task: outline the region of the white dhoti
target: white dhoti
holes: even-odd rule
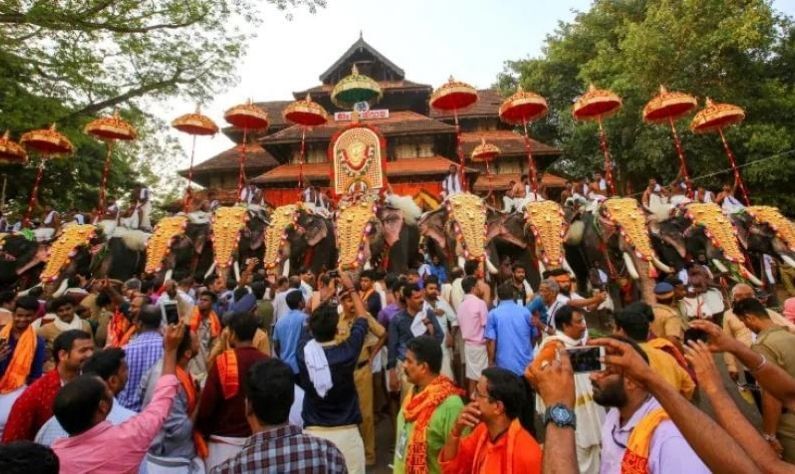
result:
[[[151,216],[152,206],[149,200],[141,205],[139,209],[141,216],[140,227],[144,229],[151,229]]]
[[[190,459],[174,457],[166,457],[156,456],[148,452],[139,470],[139,474],[203,474],[206,472],[204,462],[199,458]]]
[[[23,384],[23,386],[11,392],[1,395],[0,396],[0,437],[2,435],[13,405],[17,398],[23,393],[27,386]]]
[[[304,432],[317,437],[325,439],[333,443],[343,454],[349,474],[365,474],[365,454],[363,441],[357,425],[344,425],[346,426],[332,427],[310,426],[304,428]]]
[[[482,345],[472,344],[465,341],[464,349],[466,378],[469,380],[479,380],[483,371],[488,367],[488,355],[486,346]]]
[[[215,466],[219,465],[238,454],[242,449],[245,443],[248,438],[234,437],[227,437],[211,435],[208,444],[208,456],[205,461],[206,472],[210,472]]]
[[[444,340],[442,343],[442,355],[443,355],[441,367],[440,374],[446,376],[451,380],[455,380],[454,375],[452,369],[452,357],[451,348],[447,347]]]

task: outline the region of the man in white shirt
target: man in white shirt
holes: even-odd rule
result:
[[[680,303],[683,316],[687,319],[712,319],[723,312],[726,308],[723,296],[719,290],[709,286],[709,277],[701,264],[695,264],[688,269],[688,283],[690,288],[690,292],[687,297],[683,298]]]
[[[449,171],[442,183],[442,193],[444,197],[448,197],[463,192],[463,189],[461,181],[461,177],[458,171],[458,167],[454,164],[450,164]]]
[[[442,349],[442,365],[440,374],[454,380],[452,368],[452,351],[454,344],[454,337],[459,325],[455,311],[450,306],[445,300],[439,297],[439,288],[438,277],[431,275],[425,278],[424,286],[425,292],[425,303],[422,311],[430,310],[436,317],[444,335],[441,345]]]

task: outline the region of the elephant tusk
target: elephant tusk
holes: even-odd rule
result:
[[[213,263],[207,271],[204,276],[205,279],[209,277],[214,271],[216,267],[216,263],[214,261]]]
[[[282,275],[286,277],[289,277],[290,273],[290,259],[288,258],[284,260],[283,266]]]
[[[784,262],[788,265],[793,268],[795,268],[795,259],[783,253],[779,253],[779,255]]]
[[[41,287],[42,285],[42,283],[40,282],[35,285],[25,290],[19,292],[18,295],[19,296],[27,296],[31,290],[35,289],[33,288]]]
[[[538,266],[539,274],[542,275],[546,272],[546,268],[542,260],[540,259],[538,259]]]
[[[667,273],[674,273],[674,270],[670,267],[661,261],[658,257],[654,256],[653,258],[652,256],[652,262],[655,267],[662,272]]]
[[[575,276],[575,272],[574,271],[571,267],[568,261],[564,257],[563,261],[562,266],[573,278]]]
[[[170,280],[172,277],[173,273],[173,269],[169,269],[165,274],[163,282]]]
[[[68,287],[68,279],[64,278],[61,283],[57,290],[51,295],[55,298],[57,298],[64,294],[64,293]]]
[[[759,287],[763,287],[764,283],[757,277],[750,272],[751,271],[746,271],[745,274],[746,279],[750,281],[753,285]]]
[[[627,268],[628,273],[633,280],[638,280],[640,277],[631,256],[627,252],[623,252],[623,256],[624,262]]]
[[[490,260],[487,256],[485,259],[485,264],[489,274],[496,275],[498,272],[498,270]]]
[[[363,268],[364,271],[373,269],[370,261],[369,259],[365,261]]]
[[[457,259],[458,265],[458,267],[462,270],[464,269],[465,265],[466,262],[464,257],[459,255]]]
[[[720,260],[716,259],[712,259],[713,264],[720,273],[728,273],[728,269]]]
[[[236,281],[240,282],[240,268],[239,263],[236,259],[233,265],[233,266],[233,267],[235,275]]]

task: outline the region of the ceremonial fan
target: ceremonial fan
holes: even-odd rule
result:
[[[104,142],[107,148],[107,154],[104,163],[99,193],[99,200],[97,212],[98,216],[102,217],[106,210],[106,197],[107,183],[110,169],[113,145],[116,140],[130,141],[136,138],[137,134],[133,126],[119,116],[118,110],[116,110],[113,116],[102,117],[89,122],[84,129],[84,132]]]
[[[531,143],[528,130],[528,123],[538,119],[546,115],[548,111],[548,106],[546,100],[541,96],[532,92],[524,91],[520,85],[517,90],[517,92],[505,100],[501,105],[499,111],[500,119],[504,122],[513,125],[522,125],[524,129],[525,144],[528,158],[528,166],[530,182],[534,193],[538,193],[538,184],[537,169],[531,151]]]
[[[575,103],[572,112],[573,117],[577,120],[584,121],[596,121],[599,127],[600,147],[604,155],[605,179],[608,186],[608,191],[611,196],[615,194],[615,185],[612,170],[613,166],[609,150],[606,133],[603,126],[603,120],[619,111],[622,105],[621,99],[614,93],[608,90],[598,89],[591,83],[587,92],[581,96]]]
[[[430,100],[430,106],[435,109],[447,112],[453,111],[454,120],[456,131],[456,146],[457,154],[460,164],[459,174],[462,185],[466,192],[466,182],[463,175],[464,171],[465,159],[461,143],[459,120],[458,119],[458,111],[474,104],[478,99],[477,90],[470,85],[463,82],[457,81],[451,76],[447,82],[432,92]]]
[[[31,215],[37,202],[38,190],[43,176],[46,160],[59,157],[64,157],[70,154],[74,151],[74,146],[68,138],[56,130],[55,123],[49,128],[34,130],[23,134],[20,140],[21,144],[32,151],[38,152],[41,157],[33,187],[31,192],[27,209],[23,219],[22,228],[28,227]]]
[[[190,164],[188,172],[188,181],[185,198],[183,204],[183,210],[188,213],[192,198],[192,189],[193,169],[196,141],[196,136],[202,136],[215,135],[218,131],[218,127],[212,119],[200,113],[200,108],[197,104],[196,112],[183,115],[173,120],[171,125],[178,130],[192,136],[192,142],[190,160]]]

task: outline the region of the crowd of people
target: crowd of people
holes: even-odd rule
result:
[[[411,270],[402,276],[366,270],[355,276],[342,271],[315,275],[307,268],[291,278],[268,276],[256,260],[250,260],[237,282],[213,275],[198,283],[188,276],[162,282],[150,279],[121,282],[75,278],[63,294],[53,299],[38,290],[0,294],[0,472],[121,473],[365,472],[386,457],[395,473],[571,473],[794,472],[795,447],[795,299],[785,300],[783,315],[765,306],[748,284],[736,284],[728,297],[713,285],[705,267],[691,264],[683,275],[660,279],[655,288],[656,304],[634,302],[613,314],[611,332],[595,339],[592,316],[605,296],[581,297],[569,272],[550,269],[535,289],[526,279],[526,268],[516,263],[510,279],[495,286],[487,280],[479,261],[466,262],[465,268]],[[762,416],[761,428],[753,427],[729,395],[728,389],[746,391]],[[605,355],[589,368],[569,354],[601,346]],[[727,389],[711,352],[723,352],[730,379],[739,383]],[[376,424],[389,425],[390,443],[376,443]],[[705,398],[712,405],[713,418],[698,407]]]

